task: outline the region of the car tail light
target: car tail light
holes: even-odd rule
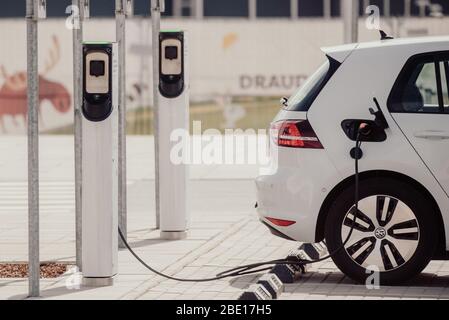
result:
[[[285,120],[271,123],[270,134],[275,144],[286,147],[299,148],[303,148],[322,149],[323,147],[315,133],[307,120]]]
[[[292,225],[296,223],[295,221],[286,220],[278,219],[270,217],[266,217],[266,219],[272,223],[277,226],[284,227],[286,227]]]

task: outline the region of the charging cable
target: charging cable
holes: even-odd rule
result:
[[[352,235],[356,222],[358,213],[359,191],[359,174],[358,161],[361,157],[361,135],[366,135],[370,130],[370,126],[366,123],[361,123],[357,131],[355,151],[356,155],[354,158],[355,162],[355,185],[354,199],[355,203],[353,215],[353,220],[348,235],[340,246],[332,252],[322,258],[311,260],[297,260],[293,261],[288,259],[280,259],[239,266],[219,273],[214,277],[198,279],[189,279],[179,278],[165,274],[153,268],[140,258],[134,251],[127,242],[120,228],[118,230],[119,235],[125,246],[129,251],[145,268],[158,275],[168,279],[183,282],[209,282],[231,277],[235,277],[270,270],[272,265],[279,264],[286,264],[303,266],[309,264],[323,261],[329,259],[343,249],[349,241]]]

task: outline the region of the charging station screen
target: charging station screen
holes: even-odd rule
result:
[[[91,60],[90,63],[89,70],[90,68],[90,75],[95,77],[104,76],[105,74],[105,62],[101,60]]]
[[[169,46],[165,47],[165,59],[172,60],[177,59],[178,57],[178,48],[175,46]]]

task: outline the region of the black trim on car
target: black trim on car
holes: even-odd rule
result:
[[[292,105],[286,104],[288,105],[283,108],[289,111],[308,111],[319,94],[338,69],[340,67],[341,63],[331,57],[327,55],[326,56],[329,62],[329,67],[325,75],[314,85],[303,99],[299,103]]]
[[[435,65],[436,80],[437,86],[437,92],[439,108],[439,113],[444,113],[444,104],[442,88],[441,75],[440,65],[439,61],[435,59],[434,65]]]
[[[271,226],[269,224],[262,220],[260,220],[269,230],[272,234],[278,237],[288,240],[295,241],[295,240],[284,234],[279,231]]]

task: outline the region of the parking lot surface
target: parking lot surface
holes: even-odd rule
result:
[[[195,278],[211,277],[220,272],[238,265],[286,257],[290,250],[297,248],[299,244],[272,236],[259,222],[254,209],[255,196],[253,179],[257,174],[257,166],[211,166],[197,165],[192,167],[189,188],[191,203],[191,226],[188,239],[179,241],[164,241],[159,239],[159,231],[155,230],[153,154],[150,137],[128,137],[128,240],[133,249],[148,263],[159,270],[178,277]],[[73,270],[56,279],[42,279],[41,284],[41,297],[45,299],[237,299],[246,288],[257,281],[259,274],[204,283],[177,282],[156,276],[140,265],[128,251],[122,249],[119,253],[119,272],[112,287],[93,288],[80,285],[80,275]],[[41,239],[41,261],[75,262],[75,227],[73,177],[73,137],[42,136],[41,141],[41,200],[40,233]],[[295,284],[287,284],[279,299],[449,299],[449,262],[432,261],[419,277],[401,286],[372,289],[355,283],[343,275],[331,261],[314,264]],[[0,262],[22,262],[27,260],[27,197],[26,168],[26,138],[18,137],[0,137],[0,153],[9,155],[0,159],[0,214],[2,222],[0,226]],[[28,291],[27,279],[0,279],[0,299],[25,299]]]

